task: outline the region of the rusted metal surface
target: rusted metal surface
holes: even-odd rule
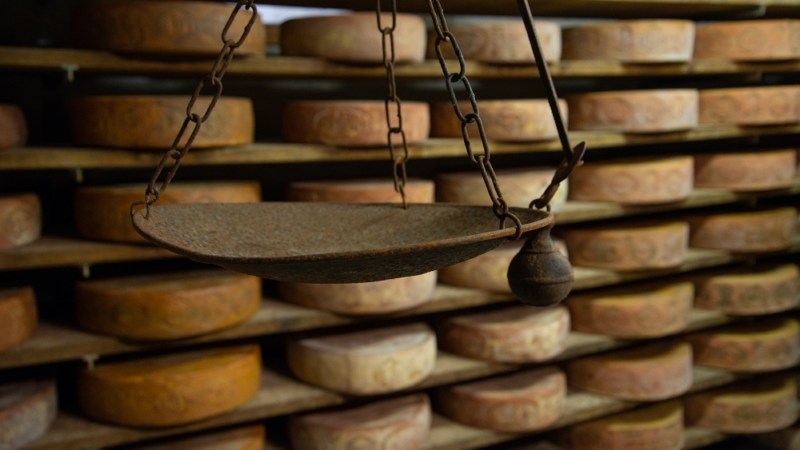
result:
[[[407,210],[398,204],[336,204],[280,202],[243,204],[184,204],[152,207],[148,219],[142,209],[133,215],[134,227],[151,242],[197,261],[218,265],[249,274],[271,279],[311,283],[353,283],[377,281],[421,274],[473,258],[498,246],[517,232],[516,226],[499,229],[491,207],[439,204],[411,204]],[[521,220],[523,233],[542,228],[553,222],[553,216],[546,211],[520,208],[510,208]]]
[[[511,262],[507,273],[509,284],[513,293],[524,303],[528,305],[541,307],[554,305],[565,299],[572,289],[573,283],[573,273],[571,265],[567,258],[553,243],[550,234],[553,224],[529,234],[528,239],[523,247]]]

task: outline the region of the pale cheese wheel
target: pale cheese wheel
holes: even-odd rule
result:
[[[684,400],[686,425],[705,428],[725,433],[763,433],[786,428],[797,420],[796,384],[791,378],[782,380],[762,380],[688,396]]]
[[[528,432],[543,429],[553,424],[561,417],[566,401],[566,380],[563,372],[556,367],[548,367],[457,385],[437,389],[436,394],[438,410],[450,418],[470,426],[504,432]]]
[[[764,252],[782,250],[790,247],[796,226],[797,212],[794,208],[780,208],[778,209],[750,212],[721,214],[687,217],[691,227],[690,247],[723,250],[735,252]]]
[[[689,225],[685,222],[668,222],[664,223],[647,223],[607,226],[594,226],[590,228],[576,228],[562,231],[561,234],[567,245],[570,261],[577,266],[626,271],[672,268],[681,265],[686,257],[689,238]]]
[[[557,139],[558,134],[549,104],[547,100],[492,100],[479,102],[480,114],[486,136],[491,140],[511,142],[524,142]],[[452,103],[434,103],[431,107],[431,134],[436,137],[449,138],[463,138],[462,124],[455,112]],[[568,120],[568,106],[566,100],[558,100],[559,106],[564,121]],[[477,126],[471,125],[467,128],[469,137],[476,139],[480,137]],[[459,107],[464,115],[473,111],[469,102],[460,102]]]
[[[375,12],[358,12],[339,16],[310,17],[286,21],[281,25],[280,38],[282,56],[317,57],[335,61],[366,63],[383,63],[383,53],[382,34],[378,26],[378,19]],[[394,23],[390,13],[384,12],[380,19],[382,28],[391,27],[395,24],[394,34],[394,49],[395,61],[401,63],[423,61],[425,56],[426,34],[424,21],[418,16],[410,14],[398,14]]]
[[[628,20],[612,22],[583,25],[568,28],[563,31],[563,60],[611,60],[626,63],[650,63],[687,62],[692,59],[694,43],[695,27],[693,21],[681,20]]]
[[[19,345],[34,335],[38,322],[38,313],[34,290],[30,286],[20,288],[12,288],[0,289],[0,331],[0,352]]]
[[[597,394],[610,396],[624,400],[639,401],[651,401],[662,400],[678,396],[688,391],[693,383],[692,358],[692,349],[688,343],[657,343],[638,348],[616,351],[596,356],[587,357],[571,361],[567,365],[567,372],[570,385],[578,389]]]
[[[795,264],[789,264],[766,270],[757,270],[749,269],[730,272],[712,273],[697,276],[693,278],[696,288],[696,294],[694,304],[697,308],[713,310],[732,315],[761,315],[790,310],[800,305],[800,270]]]
[[[171,441],[167,443],[137,447],[132,450],[264,450],[265,446],[265,431],[263,425],[254,425],[246,427],[204,434],[199,436]]]
[[[725,124],[748,125],[774,125],[794,123],[800,122],[800,86],[761,86],[759,87],[749,87],[701,90],[699,96],[699,123],[704,124]]]
[[[164,427],[190,423],[230,411],[245,403],[259,391],[261,376],[261,355],[259,346],[246,346],[189,352],[118,363],[101,364],[92,369],[86,368],[79,371],[78,384],[78,396],[81,409],[87,416],[99,421],[129,426],[152,427]]]
[[[675,334],[688,327],[694,295],[694,286],[690,281],[669,284],[641,285],[627,288],[623,287],[570,295],[566,302],[571,314],[573,330],[582,332],[607,335],[620,338],[632,338],[636,339],[660,337]]]
[[[570,177],[570,187],[569,198],[573,200],[606,202],[613,202],[623,204],[657,204],[681,201],[689,197],[693,191],[694,163],[691,156],[628,158],[588,163],[576,168]]]
[[[454,353],[471,358],[500,362],[522,363],[546,361],[564,352],[567,337],[570,329],[570,314],[566,307],[538,309],[522,306],[514,306],[491,311],[451,317],[443,321],[438,328],[438,335],[443,348]]]
[[[800,32],[800,21],[780,19],[770,20],[752,20],[699,24],[696,28],[694,55],[695,59],[720,59],[738,61],[762,61],[795,59],[800,58],[800,47],[797,43],[797,37]]]
[[[286,104],[282,113],[282,133],[284,140],[291,143],[316,144],[349,147],[388,147],[387,135],[389,130],[386,119],[386,108],[383,101],[299,101]],[[430,109],[428,103],[416,102],[402,102],[403,127],[408,145],[420,143],[428,139],[430,132]],[[392,134],[393,144],[402,151],[402,137],[398,134]],[[390,114],[393,119],[393,126],[396,126],[396,108],[390,107]]]
[[[131,224],[130,207],[133,203],[144,201],[145,185],[139,184],[118,185],[87,187],[77,187],[75,195],[75,217],[78,234],[85,238],[101,240],[139,243],[147,242],[145,238],[138,234]],[[258,182],[233,182],[215,181],[213,182],[195,182],[173,183],[161,195],[157,205],[193,203],[252,203],[261,201],[261,189]]]
[[[112,2],[98,1],[77,5],[72,12],[72,32],[75,43],[79,46],[128,53],[154,55],[186,55],[216,57],[223,47],[222,32],[233,11],[232,6],[208,1],[156,1],[116,0]],[[265,54],[266,29],[257,17],[247,39],[236,51],[237,54]],[[241,8],[227,35],[228,39],[239,41],[245,27],[251,20],[253,12]]]
[[[737,191],[755,191],[788,188],[792,186],[797,172],[797,154],[795,150],[786,150],[706,154],[695,155],[695,186],[701,188],[719,188]]]
[[[313,338],[289,339],[287,347],[287,358],[292,372],[303,381],[334,390],[354,395],[372,395],[393,392],[414,386],[428,376],[434,368],[436,357],[436,336],[428,326],[423,324],[413,324]]]
[[[78,323],[81,327],[93,332],[134,340],[161,340],[185,338],[215,331],[234,325],[250,317],[258,310],[261,299],[261,279],[224,270],[205,270],[192,272],[148,275],[81,282],[76,284],[75,293],[76,314]]]
[[[129,95],[125,96],[95,96],[75,98],[71,103],[70,118],[74,143],[79,145],[165,151],[172,145],[186,118],[188,98],[181,96],[159,96]],[[247,98],[225,96],[219,99],[211,116],[203,124],[192,145],[192,149],[242,145],[252,143],[254,138],[255,122],[252,101]],[[211,96],[200,96],[196,102],[192,111],[202,117],[212,101]],[[179,144],[179,150],[184,147],[195,125],[191,121]]]
[[[698,126],[699,91],[690,89],[650,90],[603,92],[580,94],[567,97],[570,114],[569,129],[579,131],[590,130],[613,131],[635,133],[654,133],[687,130]]]
[[[800,360],[800,324],[791,318],[730,326],[689,335],[687,339],[692,344],[695,364],[710,367],[743,372],[760,372],[780,370],[796,365]]]
[[[682,404],[677,401],[670,401],[597,420],[586,422],[572,426],[558,433],[559,440],[568,450],[626,450],[636,448],[651,450],[681,450],[684,446],[684,421]]]
[[[423,393],[404,397],[370,403],[363,406],[335,411],[310,413],[305,415],[291,417],[289,421],[289,433],[292,446],[295,450],[331,450],[378,449],[419,450],[427,440],[431,421],[431,409],[428,396]]]
[[[479,22],[459,25],[449,26],[449,30],[455,37],[460,50],[466,59],[495,64],[533,64],[535,60],[530,41],[524,23],[519,20],[496,22]],[[561,26],[554,22],[535,21],[534,24],[544,60],[550,63],[557,62],[561,59],[562,51],[562,39]],[[437,36],[436,31],[429,31],[428,36],[428,45],[427,58],[432,59],[439,59],[435,48]],[[452,60],[457,59],[453,45],[444,41],[439,44],[443,57]]]
[[[398,203],[402,201],[402,197],[395,189],[393,180],[370,179],[366,180],[316,181],[294,182],[289,185],[287,194],[289,201],[308,201],[354,203]],[[432,203],[434,199],[434,181],[409,178],[405,186],[406,202],[411,203]]]
[[[14,248],[35,242],[41,237],[42,219],[41,205],[38,197],[33,193],[13,195],[0,196],[0,251]]]
[[[56,385],[54,381],[27,381],[17,383],[7,384],[0,386],[0,449],[7,450],[21,449],[46,433],[56,417],[57,411]]]
[[[17,105],[4,104],[0,104],[0,149],[21,147],[26,144],[28,135],[27,124],[22,110]]]

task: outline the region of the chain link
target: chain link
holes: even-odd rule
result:
[[[186,117],[174,140],[170,149],[165,153],[150,180],[145,193],[145,200],[131,204],[130,212],[133,216],[136,206],[146,205],[146,212],[145,219],[149,217],[152,205],[156,203],[164,191],[168,188],[180,165],[182,159],[191,148],[196,137],[204,124],[210,117],[223,91],[223,85],[222,80],[234,56],[236,49],[243,45],[253,26],[259,18],[255,0],[240,0],[235,6],[221,34],[222,48],[209,74],[203,77],[198,84],[186,108]],[[237,40],[229,39],[227,34],[241,9],[252,10],[252,16]],[[205,111],[202,115],[194,112],[194,107],[202,91],[209,85],[215,89],[212,99]],[[171,159],[174,161],[162,181],[160,187],[155,187]],[[193,123],[185,144],[180,144],[190,127]]]

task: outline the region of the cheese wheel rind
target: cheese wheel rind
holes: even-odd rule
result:
[[[764,20],[731,21],[725,22],[701,24],[696,27],[694,55],[696,59],[723,59],[737,61],[762,61],[795,59],[800,58],[800,49],[797,45],[797,37],[800,32],[800,21],[781,19]]]
[[[525,26],[521,21],[505,21],[476,23],[449,26],[449,30],[456,38],[459,47],[465,59],[488,63],[503,64],[533,64],[535,60]],[[557,62],[561,59],[562,49],[562,37],[561,28],[556,22],[534,21],[536,32],[544,59],[548,62]],[[428,59],[439,59],[434,46],[438,35],[434,32],[428,32]],[[450,44],[442,41],[440,48],[445,59],[452,60],[457,59],[455,52]]]
[[[21,449],[44,434],[54,421],[57,413],[57,405],[56,386],[54,381],[28,381],[24,382],[8,384],[0,386],[0,448],[12,450]]]
[[[168,443],[142,447],[137,447],[133,450],[264,450],[265,444],[265,430],[263,425],[251,425],[251,426],[219,432],[208,433],[195,437],[173,441]]]
[[[0,149],[19,147],[23,146],[27,143],[28,134],[27,125],[24,113],[18,106],[7,104],[0,104]]]
[[[796,151],[792,149],[786,150],[707,154],[701,154],[695,155],[695,186],[701,188],[714,188],[729,189],[737,191],[755,191],[787,188],[792,186],[797,171]]]
[[[715,310],[726,314],[741,315],[761,315],[790,310],[800,305],[800,270],[797,265],[789,264],[766,270],[753,270],[739,271],[728,273],[712,273],[693,277],[697,292],[695,297],[694,304],[696,308]]]
[[[570,112],[569,129],[574,130],[594,130],[639,133],[667,132],[691,129],[698,125],[698,90],[682,89],[656,90],[601,92],[572,95],[567,97]]]
[[[38,313],[34,291],[32,287],[0,289],[0,327],[3,331],[0,335],[0,352],[16,346],[32,337],[38,324]]]
[[[41,237],[42,219],[41,205],[39,199],[35,194],[29,193],[17,195],[0,196],[0,251],[6,250],[35,242]]]
[[[739,125],[774,125],[800,122],[800,86],[761,86],[757,87],[717,89],[701,90],[699,96],[699,124],[710,124],[729,123]]]
[[[292,182],[287,189],[287,197],[289,201],[341,202],[342,203],[402,203],[402,197],[395,189],[393,180],[385,179],[363,179],[361,180],[308,181],[302,182]],[[408,178],[404,188],[407,203],[430,203],[434,202],[435,185],[433,181],[413,178]]]
[[[563,60],[612,60],[628,63],[688,62],[692,59],[695,31],[694,22],[685,20],[628,20],[605,23],[584,25],[567,28],[563,32]]]
[[[793,208],[780,208],[771,210],[737,213],[732,213],[697,216],[691,216],[686,219],[690,224],[690,246],[696,248],[723,250],[735,252],[763,252],[783,250],[790,247],[793,238],[797,220],[797,211]]]
[[[489,100],[480,102],[480,114],[486,137],[491,140],[510,142],[525,142],[556,139],[558,134],[547,100],[536,99],[530,100]],[[463,138],[462,123],[454,112],[452,103],[433,103],[431,107],[431,136],[447,138]],[[559,108],[565,121],[568,117],[568,105],[566,100],[558,100]],[[471,138],[480,138],[477,126],[468,126],[468,133]],[[469,102],[460,102],[459,106],[464,113],[471,111],[471,106]]]

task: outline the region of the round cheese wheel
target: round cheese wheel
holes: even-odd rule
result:
[[[693,278],[696,288],[696,294],[694,304],[696,308],[715,310],[726,314],[741,315],[761,315],[790,310],[800,305],[800,271],[796,265],[788,264],[766,270],[757,270],[749,269],[702,275]]]
[[[694,359],[697,365],[724,369],[734,371],[759,372],[779,370],[793,366],[800,362],[800,324],[791,318],[750,324],[743,324],[692,334],[687,337],[693,347]]]
[[[692,59],[694,43],[695,27],[693,21],[681,20],[629,20],[613,22],[583,25],[565,29],[563,33],[564,45],[563,60],[612,60],[627,63],[648,63],[687,62]]]
[[[751,212],[722,214],[688,217],[691,228],[690,246],[696,248],[716,249],[737,252],[761,252],[782,250],[790,247],[797,220],[797,211],[793,208],[779,208],[779,209]]]
[[[136,232],[131,223],[130,212],[131,204],[144,200],[145,184],[140,184],[119,185],[88,187],[77,187],[75,195],[75,215],[78,234],[85,238],[102,240],[140,243],[148,241]],[[161,196],[157,205],[189,203],[246,203],[259,202],[261,198],[261,188],[258,182],[201,182],[173,183]]]
[[[797,163],[795,149],[736,153],[701,154],[695,155],[695,186],[703,188],[716,188],[729,189],[737,191],[755,191],[787,188],[793,186]]]
[[[281,51],[284,56],[317,57],[341,62],[383,63],[383,52],[382,35],[378,27],[378,21],[375,12],[359,12],[345,15],[303,18],[286,21],[281,25],[280,40]],[[425,24],[420,17],[410,14],[397,14],[394,36],[394,44],[395,60],[400,63],[411,62],[420,62],[424,60],[426,40]],[[389,27],[393,24],[391,14],[383,13],[380,21],[383,28]]]
[[[670,268],[682,264],[686,256],[689,237],[689,225],[685,222],[667,222],[658,224],[646,223],[612,226],[593,226],[589,228],[578,228],[562,231],[562,235],[567,245],[570,260],[574,265],[579,266],[623,271]]]
[[[78,379],[78,395],[81,408],[86,415],[95,420],[128,426],[157,427],[171,426],[189,423],[230,411],[246,402],[259,391],[261,376],[261,356],[259,346],[246,346],[188,352],[125,362],[99,365],[92,369],[81,369]]]
[[[127,339],[144,340],[180,339],[210,332],[234,325],[250,317],[258,310],[261,299],[261,279],[224,270],[207,270],[192,272],[149,275],[82,282],[76,283],[75,296],[77,321],[81,327],[90,331]]]
[[[566,302],[572,316],[572,329],[576,331],[607,335],[622,338],[650,338],[671,335],[679,332],[688,327],[694,294],[694,286],[690,281],[670,284],[642,285],[631,287],[617,287],[589,293],[570,295]]]
[[[188,98],[183,96],[97,96],[76,98],[72,101],[70,110],[73,140],[78,145],[95,146],[164,151],[170,147],[186,118]],[[211,116],[202,126],[192,146],[193,149],[249,144],[254,140],[255,121],[251,99],[225,96],[219,99]],[[201,96],[196,103],[192,112],[203,116],[213,98],[207,96]],[[186,143],[193,129],[191,122],[180,143],[179,150]]]
[[[625,158],[586,164],[576,168],[570,177],[570,199],[586,201],[613,202],[624,204],[657,204],[681,201],[689,197],[693,189],[694,165],[692,156],[673,156],[675,157],[637,158]]]
[[[0,448],[12,450],[21,449],[44,434],[54,421],[57,411],[57,405],[56,386],[54,381],[26,381],[26,382],[7,384],[0,386]]]
[[[662,400],[678,396],[688,391],[693,383],[692,360],[692,349],[688,343],[657,343],[638,348],[618,351],[571,361],[566,365],[570,385],[578,389],[597,394],[610,396],[624,400],[639,401],[651,401]]]
[[[428,326],[423,324],[413,324],[314,338],[302,338],[288,340],[287,355],[290,368],[295,375],[304,381],[330,389],[354,395],[372,395],[397,391],[413,386],[428,376],[434,368],[436,356],[436,336]]]
[[[22,246],[37,241],[41,236],[42,219],[40,201],[34,193],[0,196],[0,251]]]
[[[402,201],[400,194],[395,191],[393,180],[373,179],[369,180],[315,181],[291,183],[288,188],[288,201],[309,201],[355,203],[398,203]],[[434,181],[410,178],[405,186],[405,195],[408,203],[432,203],[434,199]]]
[[[558,433],[559,439],[566,447],[572,450],[626,450],[636,448],[652,450],[681,450],[684,446],[684,421],[682,404],[677,401],[671,401],[652,406],[572,426]]]
[[[116,0],[112,2],[95,1],[76,6],[72,12],[72,32],[75,43],[81,47],[95,48],[127,53],[155,55],[187,55],[216,57],[224,46],[220,36],[234,9],[229,5],[205,1],[170,1]],[[266,29],[257,18],[247,39],[236,51],[237,54],[265,54]],[[242,9],[238,13],[227,35],[229,39],[239,40],[245,27],[252,18],[252,12]]]
[[[289,433],[292,446],[295,450],[332,450],[377,449],[419,450],[427,439],[431,422],[431,409],[428,396],[423,393],[399,398],[371,403],[358,407],[335,411],[313,413],[289,418]]]
[[[763,433],[786,428],[797,420],[796,384],[792,379],[776,380],[761,380],[689,396],[684,399],[686,425],[706,428],[725,433]]]
[[[384,147],[388,145],[387,136],[388,130],[384,101],[301,101],[285,104],[282,115],[282,132],[284,140],[291,143],[316,144],[349,147]],[[428,103],[416,102],[402,102],[403,126],[408,144],[417,144],[428,139],[430,132],[430,109]],[[402,138],[398,135],[392,135],[394,145],[402,147]],[[396,109],[389,109],[393,120],[392,125],[396,125]]]
[[[532,201],[539,198],[552,181],[556,169],[547,167],[532,167],[530,168],[498,169],[496,175],[504,198],[510,206],[527,208]],[[491,201],[486,186],[480,172],[477,170],[472,172],[450,173],[439,174],[436,179],[436,198],[438,202],[457,203],[485,206],[491,206]],[[566,201],[568,190],[568,182],[564,181],[560,186],[556,194],[551,201],[551,210],[555,212],[560,211]]]
[[[209,433],[186,439],[175,440],[167,443],[142,447],[137,447],[133,450],[264,450],[265,446],[265,431],[263,425],[254,425],[247,427],[218,432]]]
[[[736,21],[700,24],[696,28],[694,55],[695,59],[724,59],[738,61],[762,61],[796,59],[800,56],[800,51],[796,44],[796,38],[800,30],[800,22],[794,20],[758,20]]]
[[[14,347],[29,339],[35,332],[38,321],[38,314],[34,290],[30,286],[21,288],[14,288],[0,289],[0,327],[3,331],[0,335],[0,351]]]
[[[699,101],[700,108],[699,119],[700,124],[717,124],[721,123],[741,125],[773,125],[800,122],[800,105],[796,99],[800,94],[800,89],[796,86],[763,86],[757,87],[700,90]]]
[[[449,30],[455,37],[460,50],[466,59],[497,64],[533,64],[535,60],[526,29],[523,21],[486,22],[449,26]],[[561,27],[556,22],[536,21],[534,23],[544,59],[548,62],[557,62],[561,59],[562,49]],[[437,36],[436,32],[428,32],[428,48],[427,55],[429,59],[439,59],[435,47]],[[457,59],[453,46],[447,42],[441,42],[440,48],[444,58],[452,60]]]
[[[491,140],[513,142],[523,142],[554,139],[558,138],[556,126],[547,100],[537,100],[492,100],[479,102],[480,114],[487,138]],[[455,112],[451,103],[434,103],[431,107],[431,131],[433,136],[447,138],[463,138],[462,124]],[[565,121],[568,119],[568,108],[566,100],[559,100],[559,108]],[[477,139],[480,135],[476,126],[468,126],[468,136]],[[460,102],[459,106],[464,114],[472,112],[472,108],[469,102]]]
[[[653,133],[686,130],[698,126],[698,91],[689,89],[674,89],[672,90],[651,90],[604,92],[580,94],[567,97],[570,114],[569,129],[574,130],[595,130],[640,133]]]
[[[26,120],[22,111],[17,105],[0,104],[0,149],[17,147],[21,147],[26,144],[28,135]]]
[[[526,432],[538,430],[554,424],[560,417],[564,408],[566,393],[566,381],[563,372],[556,367],[547,367],[484,380],[440,388],[436,390],[437,405],[440,412],[452,419],[470,426],[504,432]]]
[[[563,352],[570,327],[570,315],[566,307],[559,307],[536,309],[525,306],[515,306],[488,312],[483,312],[451,317],[443,321],[438,330],[442,348],[457,354],[472,358],[501,362],[521,363],[547,361]]]

